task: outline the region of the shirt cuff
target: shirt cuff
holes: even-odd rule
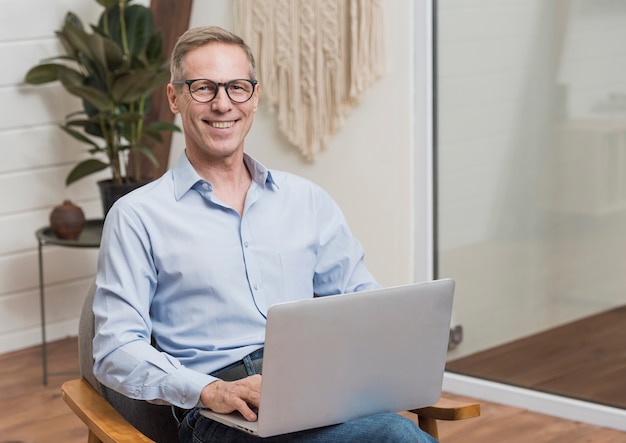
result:
[[[190,409],[198,406],[202,407],[200,396],[201,392],[205,386],[217,380],[215,377],[192,370],[185,367],[180,367],[170,376],[172,383],[168,383],[166,397],[170,399],[171,403],[185,409]]]

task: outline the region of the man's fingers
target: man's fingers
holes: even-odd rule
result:
[[[227,382],[219,380],[208,385],[203,390],[201,396],[201,400],[205,407],[219,413],[229,413],[238,410],[248,421],[255,421],[258,415],[251,409],[259,407],[260,395],[261,375],[255,375],[243,379],[231,382]]]
[[[258,408],[260,401],[260,385],[261,375],[256,375],[234,382],[238,390],[237,394],[236,408],[243,416],[247,421],[257,421],[257,414],[252,409],[251,407]]]
[[[238,401],[237,403],[236,410],[240,412],[244,418],[248,421],[256,421],[257,419],[257,414],[251,409],[249,404],[244,401]]]

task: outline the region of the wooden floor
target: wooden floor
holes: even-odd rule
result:
[[[623,341],[626,336],[626,307],[619,307],[524,338],[447,363],[448,371],[579,399],[609,406],[626,409],[626,348]]]
[[[0,409],[2,413],[0,420],[0,443],[71,443],[86,442],[87,433],[85,428],[64,403],[60,394],[60,386],[64,381],[78,376],[77,372],[50,376],[48,387],[42,385],[40,347],[34,347],[0,356]],[[626,433],[542,415],[516,408],[481,401],[482,414],[479,418],[454,422],[441,422],[440,427],[440,440],[445,443],[503,442],[510,443],[581,443],[585,442],[602,443],[626,443]],[[69,338],[49,344],[49,363],[51,372],[68,371],[78,371],[76,338]],[[460,399],[465,397],[451,396]]]

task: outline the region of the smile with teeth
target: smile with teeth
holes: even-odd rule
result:
[[[229,128],[234,125],[235,122],[233,121],[224,122],[220,122],[212,121],[214,122],[209,122],[209,125],[215,128],[220,129],[225,129]]]

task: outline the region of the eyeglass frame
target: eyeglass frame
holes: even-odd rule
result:
[[[248,102],[254,95],[255,90],[259,80],[240,78],[242,79],[234,79],[227,82],[217,82],[209,79],[203,78],[192,79],[180,80],[169,82],[173,85],[181,85],[185,84],[188,86],[188,90],[193,100],[199,103],[208,103],[214,100],[217,96],[219,92],[219,88],[223,86],[227,96],[232,102],[240,104]],[[194,95],[191,91],[191,85],[195,82],[200,80],[209,82],[213,83],[216,87],[214,96],[210,100],[206,101],[200,101],[196,99]],[[238,81],[246,81],[252,84],[252,90],[250,95],[247,99],[243,101],[239,101],[233,100],[228,91],[228,86],[232,83]]]

